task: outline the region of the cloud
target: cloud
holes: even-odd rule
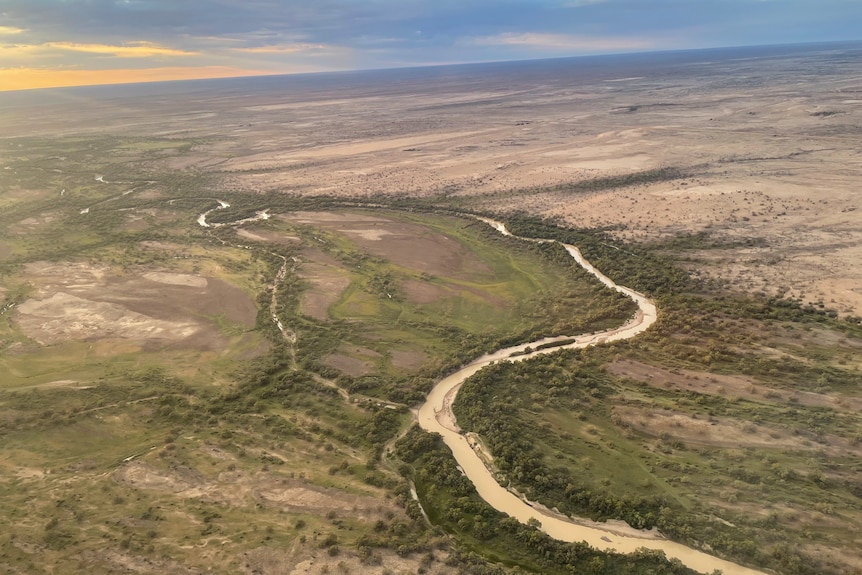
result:
[[[632,51],[654,49],[658,44],[655,40],[633,37],[609,37],[544,33],[522,32],[524,33],[502,33],[497,35],[476,37],[469,39],[467,43],[477,46],[490,46],[517,47],[540,51],[600,52]]]
[[[38,46],[45,48],[77,52],[108,55],[123,58],[145,58],[159,56],[195,56],[201,53],[166,47],[144,41],[137,41],[125,43],[121,45],[95,44],[84,44],[68,42],[47,42]]]
[[[249,47],[237,47],[231,48],[232,51],[250,54],[289,54],[314,51],[330,49],[332,47],[322,44],[298,43],[289,44],[269,45]]]
[[[609,0],[571,0],[561,5],[564,7],[573,7],[577,8],[590,5],[601,4],[606,2]]]
[[[0,35],[13,35],[22,33],[27,31],[26,29],[22,28],[15,27],[9,26],[0,26]]]
[[[315,0],[59,0],[0,0],[0,66],[40,69],[157,68],[167,65],[266,69],[273,74],[303,66],[331,70],[488,61],[766,43],[861,39],[862,2],[856,0],[651,0]]]

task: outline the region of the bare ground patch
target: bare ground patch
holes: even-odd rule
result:
[[[306,550],[299,552],[294,550],[276,549],[269,547],[260,547],[244,554],[244,574],[249,575],[264,573],[271,575],[324,575],[336,573],[360,573],[364,575],[396,575],[419,573],[434,575],[453,572],[445,564],[448,553],[437,551],[433,553],[435,561],[429,563],[423,556],[417,555],[403,557],[390,550],[382,549],[373,551],[370,555],[364,558],[353,552],[343,552],[334,557],[322,551],[317,552]]]
[[[228,338],[209,317],[222,317],[244,330],[251,330],[255,324],[257,307],[244,291],[219,279],[157,270],[117,275],[106,268],[80,263],[63,264],[41,262],[26,265],[26,277],[37,286],[33,297],[19,305],[14,318],[26,335],[46,345],[68,340],[90,340],[119,339],[130,340],[149,345],[164,345],[221,350],[227,345]]]
[[[283,244],[289,244],[299,242],[300,238],[291,235],[265,230],[250,230],[246,228],[241,228],[237,229],[237,236],[247,239],[255,241]]]
[[[427,361],[428,357],[423,351],[393,350],[390,353],[393,366],[399,369],[410,370],[414,370],[419,368]]]
[[[350,284],[349,272],[338,261],[324,253],[317,250],[309,250],[303,253],[303,260],[298,267],[298,275],[311,286],[303,292],[300,301],[300,313],[319,320],[325,320],[329,319],[328,309],[339,300],[343,292]]]
[[[821,562],[838,566],[837,573],[846,569],[848,573],[857,573],[862,572],[862,556],[857,552],[853,552],[852,548],[844,549],[833,547],[826,544],[814,543],[803,544],[802,548],[807,555],[818,558]],[[857,532],[856,543],[856,550],[862,548],[862,539]],[[845,525],[840,525],[839,528],[844,529]]]
[[[356,377],[368,374],[374,371],[374,362],[366,359],[362,359],[338,353],[325,356],[321,362],[328,366],[332,367],[348,375]]]
[[[44,214],[44,215],[29,217],[19,221],[8,228],[9,233],[16,236],[23,236],[32,234],[44,227],[54,224],[58,219],[56,215],[50,214]]]
[[[397,265],[433,275],[463,279],[474,278],[476,274],[491,273],[490,269],[465,247],[456,240],[422,225],[402,222],[386,218],[359,214],[324,212],[299,212],[281,215],[290,222],[316,225],[345,235],[369,254],[383,258]]]
[[[37,340],[40,344],[47,345],[70,339],[115,338],[146,340],[168,340],[189,338],[199,330],[196,322],[169,321],[156,319],[130,310],[120,305],[89,300],[61,292],[41,300],[29,300],[18,306],[18,324],[27,335]]]
[[[651,436],[679,440],[685,443],[731,448],[740,447],[801,450],[799,451],[821,451],[838,455],[845,455],[849,452],[862,453],[862,448],[850,445],[848,441],[835,435],[825,434],[818,443],[776,427],[717,417],[696,417],[691,414],[670,410],[625,406],[615,406],[612,413],[633,429]]]
[[[157,467],[145,461],[136,460],[126,463],[112,474],[113,481],[139,489],[172,494],[183,499],[198,498],[209,501],[244,507],[252,507],[260,504],[289,511],[326,515],[327,511],[350,512],[352,517],[362,520],[376,519],[383,515],[386,505],[379,497],[349,493],[338,489],[322,487],[300,479],[289,479],[267,471],[251,472],[243,470],[223,471],[211,477],[191,467],[180,465],[165,469]],[[212,455],[217,459],[223,459],[221,455]]]
[[[444,286],[420,280],[408,279],[400,283],[406,300],[415,304],[430,304],[448,298],[476,297],[487,304],[502,309],[512,304],[502,298],[493,296],[479,289],[467,286]]]
[[[452,295],[451,291],[441,286],[417,280],[410,279],[402,282],[401,287],[407,301],[417,304],[426,304],[431,303]]]
[[[619,360],[607,365],[606,370],[613,375],[647,383],[655,387],[706,394],[740,398],[760,402],[778,404],[795,404],[814,407],[828,407],[836,410],[857,412],[862,409],[862,400],[845,396],[839,398],[823,394],[801,391],[776,389],[759,383],[752,378],[736,375],[724,375],[680,369],[673,371],[631,360]]]
[[[99,550],[89,550],[82,553],[82,559],[88,563],[102,564],[110,569],[114,573],[130,573],[168,575],[200,575],[204,572],[202,569],[185,566],[178,562],[165,557],[159,558],[154,558],[136,555],[130,552],[121,552],[117,550],[108,548]]]
[[[303,293],[300,302],[300,313],[319,320],[329,320],[328,308],[339,300],[340,296],[350,283],[350,279],[331,270],[312,264],[305,269],[309,276],[305,278],[312,286]]]

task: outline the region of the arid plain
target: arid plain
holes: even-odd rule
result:
[[[609,235],[584,235],[594,252],[622,260],[619,282],[647,277],[659,300],[658,325],[631,342],[538,361],[513,378],[501,371],[495,376],[513,419],[558,474],[573,470],[582,490],[618,497],[638,513],[560,507],[584,518],[626,520],[634,527],[666,527],[670,538],[747,566],[786,574],[859,573],[862,421],[859,417],[862,296],[862,45],[746,48],[429,68],[0,93],[0,507],[0,571],[188,573],[495,573],[500,564],[517,572],[563,573],[567,567],[508,552],[511,540],[481,521],[482,511],[452,512],[468,498],[437,485],[427,469],[447,469],[461,480],[451,458],[422,464],[411,451],[437,453],[411,429],[414,411],[436,380],[483,353],[550,335],[599,334],[623,324],[636,310],[631,300],[600,290],[548,249],[502,236],[466,213],[513,219],[526,214]],[[493,435],[468,427],[473,446],[507,474]],[[542,504],[530,478],[515,487]],[[587,572],[614,572],[598,555]],[[678,265],[695,279],[677,290]]]
[[[218,83],[158,88],[147,86],[119,88],[109,97],[77,91],[35,107],[26,99],[0,109],[4,136],[90,132],[197,139],[193,154],[157,160],[169,168],[216,175],[216,188],[362,197],[377,194],[476,196],[471,205],[503,213],[520,210],[585,227],[614,226],[620,238],[644,240],[706,230],[711,238],[739,244],[716,255],[693,253],[692,270],[745,292],[781,293],[846,314],[862,315],[862,207],[859,192],[862,157],[858,144],[862,115],[862,66],[858,45],[745,49],[592,59],[582,64],[554,61],[293,78],[248,79],[221,90]],[[574,183],[638,174],[664,168],[674,170],[679,177],[646,178],[621,188],[604,182],[581,190]]]

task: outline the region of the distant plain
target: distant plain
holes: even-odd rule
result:
[[[474,549],[512,569],[551,573],[540,559],[510,555],[476,533],[490,528],[450,518],[451,494],[390,453],[432,381],[481,352],[542,336],[588,332],[619,325],[634,312],[630,302],[602,289],[555,250],[502,237],[467,214],[482,213],[531,227],[539,217],[582,230],[589,252],[626,283],[657,297],[661,322],[641,339],[501,371],[464,430],[483,432],[481,413],[501,413],[501,426],[539,447],[525,456],[544,473],[515,479],[518,453],[497,460],[517,488],[550,506],[592,517],[674,527],[673,537],[779,573],[857,573],[862,525],[860,378],[862,339],[862,149],[862,45],[832,44],[716,50],[395,70],[0,93],[0,509],[0,571],[23,573],[35,570],[158,573],[277,573],[386,572],[479,573],[460,553]],[[591,509],[573,491],[644,497],[635,515]],[[437,528],[427,528],[410,497],[405,477],[413,478]],[[542,491],[543,478],[570,473],[582,482],[568,489]]]

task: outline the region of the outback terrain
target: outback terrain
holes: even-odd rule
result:
[[[743,572],[848,574],[862,571],[862,417],[862,201],[861,197],[862,51],[858,44],[721,50],[403,70],[0,93],[0,529],[0,572],[187,573],[692,573],[685,564],[648,549],[621,556],[541,535],[541,518],[524,526],[481,501],[442,442],[413,425],[415,413],[437,381],[484,353],[553,336],[575,337],[619,328],[637,313],[634,301],[600,284],[557,245],[506,238],[474,215],[497,218],[520,236],[571,242],[604,274],[656,301],[658,322],[632,339],[490,365],[465,382],[452,408],[458,424],[499,482],[543,510],[609,526],[607,539],[634,530],[722,557]]]

